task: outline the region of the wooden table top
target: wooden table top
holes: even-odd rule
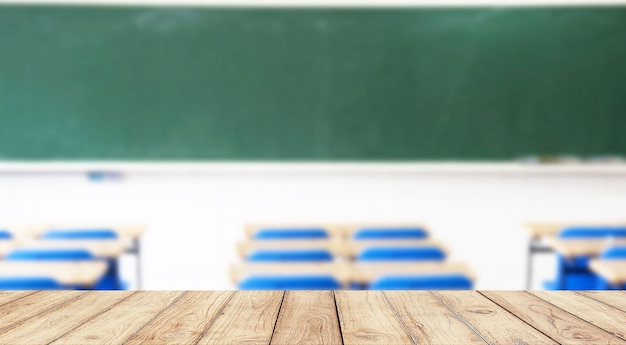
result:
[[[49,277],[54,279],[61,284],[70,285],[92,286],[103,276],[107,269],[107,263],[100,261],[10,261],[0,261],[0,278],[29,277]]]
[[[560,254],[566,257],[585,256],[599,256],[603,251],[612,246],[622,245],[626,245],[626,239],[609,239],[603,238],[597,239],[593,238],[587,239],[569,239],[549,238],[547,244]]]
[[[239,263],[231,266],[230,271],[231,281],[236,284],[247,277],[253,275],[296,275],[300,274],[315,275],[325,275],[332,276],[344,286],[350,282],[369,283],[385,275],[399,276],[429,274],[449,274],[456,273],[466,275],[472,279],[476,279],[474,271],[465,263],[452,261],[430,262],[413,262],[409,261],[393,262],[372,262],[314,262],[292,263],[246,262]]]
[[[325,250],[334,255],[352,257],[356,256],[366,248],[377,247],[395,247],[399,248],[406,247],[413,247],[432,246],[441,248],[444,252],[448,252],[441,241],[431,239],[415,240],[411,239],[405,240],[352,240],[348,241],[335,238],[331,240],[324,239],[318,240],[265,240],[261,241],[255,240],[245,240],[237,243],[237,249],[240,257],[245,258],[249,256],[252,252],[259,250],[301,250],[305,249],[312,250]]]
[[[531,236],[536,238],[543,237],[556,236],[560,230],[567,227],[576,226],[598,226],[602,227],[607,226],[622,226],[626,224],[626,222],[622,221],[614,221],[610,222],[602,221],[572,221],[568,222],[534,222],[524,223],[525,227],[529,232]]]
[[[613,284],[626,284],[626,259],[620,260],[606,260],[596,259],[591,261],[589,267],[595,272],[600,275]]]
[[[272,344],[540,344],[626,344],[626,291],[593,292],[495,291],[184,291],[100,291],[0,292],[0,326],[0,344]]]

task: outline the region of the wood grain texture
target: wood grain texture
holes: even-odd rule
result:
[[[0,306],[4,305],[5,304],[25,297],[33,294],[37,292],[35,291],[0,291]]]
[[[0,330],[8,329],[30,318],[43,313],[53,308],[88,293],[84,291],[61,291],[51,294],[42,291],[36,292],[31,291],[27,298],[18,299],[10,303],[6,304],[0,308]]]
[[[472,328],[485,340],[491,344],[556,344],[553,340],[528,325],[475,291],[432,291],[433,295],[440,299],[447,307],[455,313]]]
[[[573,291],[562,291],[557,294],[546,291],[533,291],[532,294],[584,320],[626,340],[626,313],[616,308],[610,306],[603,303],[576,293]]]
[[[283,299],[284,291],[238,291],[230,300],[218,317],[207,331],[199,340],[198,344],[269,344],[278,315],[279,310]]]
[[[231,291],[191,291],[184,295],[174,304],[126,342],[125,345],[152,344],[166,345],[167,344],[195,344],[205,331],[209,328],[225,305],[235,292]]]
[[[483,291],[482,294],[518,317],[541,332],[551,335],[550,337],[562,344],[574,345],[581,344],[626,344],[625,341],[585,321],[580,319],[565,311],[531,294],[524,291]]]
[[[4,330],[0,332],[0,344],[47,344],[58,338],[103,312],[114,305],[133,295],[133,292],[127,291],[117,291],[113,292],[106,292],[106,296],[101,293],[91,292],[85,294],[76,299],[67,302],[45,313],[38,315],[38,317],[28,319],[24,322],[8,330]]]
[[[333,291],[287,291],[285,295],[276,325],[274,331],[271,344],[283,345],[298,344],[341,344],[342,341],[333,293]]]
[[[420,344],[485,344],[487,343],[428,291],[385,291],[383,293],[401,321],[404,323],[413,337]]]
[[[411,336],[406,328],[386,301],[383,295],[380,291],[336,291],[335,295],[337,307],[344,344],[416,344],[416,342]]]
[[[576,293],[580,294],[587,297],[601,302],[626,312],[626,291],[612,291],[608,292],[602,291],[577,291]]]
[[[135,293],[128,298],[117,304],[107,311],[84,323],[70,332],[64,335],[51,343],[57,345],[80,344],[117,344],[122,343],[174,302],[184,292],[176,291],[155,291],[151,292],[143,291]]]

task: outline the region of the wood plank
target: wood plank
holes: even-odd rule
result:
[[[626,291],[576,291],[577,293],[601,302],[626,312]]]
[[[4,304],[12,302],[18,299],[20,299],[33,294],[37,292],[35,291],[0,291],[0,306]]]
[[[272,338],[271,344],[341,344],[342,340],[337,315],[333,291],[287,291],[285,295]]]
[[[584,320],[626,340],[626,313],[620,310],[595,300],[576,293],[573,291],[561,291],[557,293],[553,291],[533,291],[532,294]]]
[[[417,344],[385,299],[381,291],[335,291],[335,295],[337,307],[344,344]]]
[[[72,330],[83,323],[104,312],[114,305],[133,295],[134,292],[128,291],[109,291],[105,293],[101,292],[89,292],[71,301],[64,303],[58,307],[53,309],[34,318],[31,318],[22,323],[11,328],[0,331],[0,344],[47,344]],[[47,291],[45,293],[51,296],[59,292],[53,292]]]
[[[440,299],[443,303],[466,323],[471,327],[486,341],[491,344],[556,344],[554,341],[519,319],[491,301],[475,291],[432,291],[433,295]]]
[[[205,331],[209,328],[230,298],[234,295],[234,291],[191,291],[184,295],[173,305],[124,343],[126,345],[149,344],[157,343],[161,345],[172,344],[195,344]]]
[[[481,291],[482,294],[540,331],[548,335],[560,343],[571,345],[584,344],[626,344],[625,341],[587,322],[582,320],[563,310],[553,305],[546,302],[538,297],[524,291]]]
[[[213,323],[204,335],[199,340],[197,344],[257,344],[269,344],[278,315],[279,310],[284,296],[284,291],[274,291],[238,291],[228,303],[220,315]]]
[[[69,344],[120,344],[133,335],[145,325],[152,320],[181,296],[185,292],[175,291],[140,291],[119,303],[114,306],[106,312],[98,315],[85,323],[80,324],[76,323],[77,328],[65,334],[51,343],[56,345]]]
[[[419,344],[487,344],[484,340],[461,320],[428,291],[386,291],[382,293],[387,299],[389,303],[396,312],[401,321],[406,325],[409,331]]]
[[[52,293],[42,291],[36,292],[30,291],[31,294],[25,298],[18,299],[10,303],[4,305],[0,310],[0,331],[6,329],[10,328],[36,315],[44,313],[49,310],[69,301],[78,298],[88,292],[84,291],[60,291]]]

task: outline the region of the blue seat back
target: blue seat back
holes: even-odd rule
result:
[[[284,240],[307,239],[324,239],[329,238],[328,232],[322,228],[297,228],[293,229],[283,228],[267,228],[263,229],[259,229],[254,235],[254,239],[259,240]]]
[[[295,275],[291,276],[250,276],[239,283],[238,288],[242,290],[330,290],[342,288],[340,284],[334,277],[325,275]]]
[[[415,227],[405,227],[383,228],[373,228],[361,228],[354,232],[353,237],[355,239],[361,240],[378,239],[424,239],[428,237],[428,233],[423,228]]]
[[[50,290],[61,289],[64,287],[53,279],[46,277],[4,277],[0,279],[0,290]]]
[[[118,237],[117,233],[111,229],[53,229],[44,233],[41,237],[43,239],[55,239],[78,240],[92,240],[109,239],[117,239]]]
[[[9,240],[13,238],[13,236],[11,232],[7,230],[3,229],[0,229],[0,240]]]
[[[626,246],[614,246],[605,250],[600,256],[601,259],[621,259],[626,260]]]
[[[333,261],[333,255],[324,249],[313,249],[275,250],[264,249],[266,250],[258,250],[251,253],[247,258],[248,261],[259,262],[275,261],[276,262],[286,262],[293,261],[298,262],[321,261]]]
[[[41,249],[19,248],[12,251],[6,255],[5,259],[8,260],[42,261],[69,260],[93,260],[95,259],[91,253],[87,250],[78,248],[74,249],[72,248],[64,249]]]
[[[375,246],[366,248],[357,255],[357,260],[362,261],[380,261],[384,260],[395,261],[440,261],[444,260],[446,256],[444,251],[440,247],[430,246],[406,247],[381,247]]]
[[[451,290],[473,289],[473,283],[471,279],[462,274],[451,274],[449,275],[427,275],[405,276],[382,276],[371,284],[370,283],[369,289],[376,290],[424,290],[428,289]]]
[[[571,227],[565,228],[560,231],[558,235],[559,238],[567,239],[584,238],[593,238],[595,239],[607,237],[626,238],[626,227],[608,226],[603,227]]]

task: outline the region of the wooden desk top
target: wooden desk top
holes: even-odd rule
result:
[[[66,285],[72,285],[91,286],[99,280],[107,270],[107,263],[98,261],[86,262],[48,262],[16,261],[0,261],[0,277],[29,277],[36,276],[53,278],[59,283]]]
[[[597,259],[590,262],[590,268],[594,271],[613,284],[622,284],[626,283],[626,259],[622,260],[601,260]]]
[[[13,224],[5,228],[12,230],[15,235],[22,237],[24,236],[29,237],[39,236],[49,229],[110,229],[116,232],[119,236],[133,239],[137,239],[141,237],[145,230],[145,226],[141,225],[125,224],[101,224],[61,223],[49,223],[45,224],[36,224],[32,225],[22,224]]]
[[[617,226],[626,224],[626,222],[622,221],[608,222],[596,222],[584,221],[582,222],[534,222],[524,223],[525,227],[533,238],[545,237],[552,236],[556,236],[560,230],[567,227],[574,226]]]
[[[38,240],[25,242],[19,245],[19,248],[30,249],[68,249],[83,248],[90,252],[93,256],[103,258],[114,258],[123,254],[128,244],[125,240],[114,239],[110,240],[51,240]]]
[[[600,254],[609,247],[613,245],[626,245],[626,239],[616,239],[610,240],[605,238],[599,239],[568,239],[548,238],[548,245],[560,254],[566,257],[585,256],[596,256]]]
[[[616,291],[601,292],[451,291],[182,291],[111,291],[107,292],[85,291],[70,291],[42,292],[25,291],[21,292],[0,292],[0,302],[3,311],[0,315],[0,344],[11,344],[278,344],[550,344],[626,344],[626,292]]]
[[[391,263],[387,262],[356,262],[348,266],[349,271],[346,275],[349,277],[350,281],[361,283],[369,283],[383,276],[406,276],[424,274],[432,275],[443,274],[452,274],[456,273],[463,274],[474,280],[476,279],[474,272],[465,264],[461,262],[456,262],[445,261],[441,262],[395,262]]]
[[[285,250],[290,249],[294,250],[299,249],[323,249],[335,255],[351,257],[357,256],[360,252],[367,248],[374,247],[399,247],[432,246],[441,248],[445,253],[447,251],[443,243],[437,240],[430,239],[418,240],[341,240],[336,238],[329,240],[325,239],[315,240],[265,240],[261,241],[249,240],[239,241],[237,245],[238,254],[245,259],[248,255],[256,250],[264,249]]]

